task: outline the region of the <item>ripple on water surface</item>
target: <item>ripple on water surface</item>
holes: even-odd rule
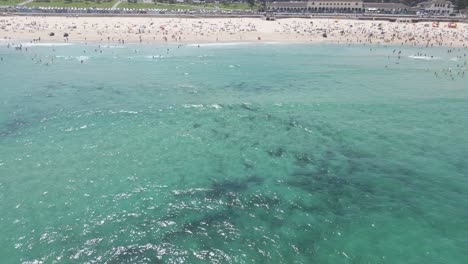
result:
[[[15,82],[17,89],[0,88],[6,99],[2,100],[0,115],[0,223],[4,228],[0,243],[0,252],[6,262],[43,263],[328,263],[458,263],[468,257],[466,252],[467,186],[466,174],[467,138],[467,115],[466,93],[459,79],[437,78],[417,67],[426,61],[408,58],[404,69],[389,69],[388,74],[400,77],[390,90],[387,81],[360,74],[363,69],[378,73],[372,57],[359,57],[359,63],[325,52],[326,64],[314,65],[321,57],[308,48],[295,47],[302,56],[291,63],[286,55],[279,64],[261,52],[271,49],[295,56],[290,49],[281,45],[268,47],[230,48],[235,57],[223,53],[222,48],[201,47],[199,53],[192,50],[181,56],[173,53],[171,60],[152,64],[140,56],[129,62],[116,60],[114,67],[136,63],[122,76],[98,71],[108,58],[95,56],[73,76],[45,80],[38,74],[35,85]],[[257,79],[251,70],[257,66],[251,52],[266,66]],[[400,87],[411,73],[417,72],[423,76],[409,86]],[[62,73],[80,64],[73,60],[60,60]],[[332,74],[328,66],[340,72],[347,82],[329,78]],[[42,71],[35,65],[24,67],[28,73]],[[9,88],[12,79],[0,72]],[[114,49],[124,58],[127,49]],[[63,52],[64,58],[82,56]],[[441,63],[454,63],[449,60],[441,59]],[[271,76],[282,76],[273,82]],[[205,64],[190,64],[202,60]]]

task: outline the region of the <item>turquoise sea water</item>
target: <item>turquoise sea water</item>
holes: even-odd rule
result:
[[[0,46],[0,182],[0,263],[468,263],[468,79],[463,50],[430,49],[366,46],[261,44],[165,46],[128,45],[124,47],[75,44],[67,46],[30,46],[23,52]]]

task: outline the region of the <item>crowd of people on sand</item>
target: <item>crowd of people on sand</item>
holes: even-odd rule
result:
[[[440,27],[427,27],[428,23],[400,23],[384,21],[364,21],[344,19],[306,19],[294,18],[268,21],[257,18],[190,18],[110,17],[105,18],[91,17],[13,17],[0,17],[0,34],[13,39],[34,40],[40,37],[44,40],[53,41],[62,41],[71,38],[75,41],[82,42],[87,40],[95,42],[123,39],[129,42],[177,42],[181,43],[196,42],[257,41],[306,42],[329,42],[420,45],[441,46],[465,46],[468,41],[468,24],[460,24],[458,28],[449,28],[441,22]]]
[[[428,27],[427,23],[399,23],[384,21],[370,21],[323,19],[285,19],[274,21],[267,21],[255,18],[227,18],[205,19],[169,18],[102,18],[28,17],[2,17],[0,21],[0,27],[4,35],[3,42],[9,42],[13,43],[17,40],[31,42],[66,42],[70,41],[85,43],[89,42],[96,43],[100,47],[94,51],[103,53],[101,46],[116,43],[123,45],[127,43],[169,43],[173,44],[177,43],[179,48],[188,43],[213,42],[252,42],[265,41],[302,43],[325,42],[354,45],[368,45],[370,53],[377,46],[411,46],[418,47],[418,52],[410,55],[415,59],[438,59],[430,53],[432,47],[446,47],[453,61],[457,63],[456,68],[448,68],[433,74],[434,78],[464,78],[466,69],[468,34],[468,25],[462,23],[456,28],[450,28],[442,24],[438,27]],[[394,49],[388,56],[385,69],[399,64],[402,57],[402,50]],[[27,48],[13,44],[7,44],[19,50],[27,52]],[[53,64],[54,60],[48,60],[45,65]],[[39,63],[45,63],[40,58]]]

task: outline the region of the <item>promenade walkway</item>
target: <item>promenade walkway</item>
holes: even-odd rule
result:
[[[123,0],[120,0],[116,2],[111,8],[111,9],[115,9],[119,6],[120,2],[121,4]]]
[[[35,0],[27,0],[25,1],[20,3],[17,5],[21,6],[25,5],[34,1]]]

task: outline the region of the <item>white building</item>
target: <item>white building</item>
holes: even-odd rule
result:
[[[302,13],[360,13],[364,11],[363,4],[363,0],[310,0],[306,1],[282,2],[268,2],[267,5],[268,10],[271,10],[277,12]]]
[[[400,3],[380,3],[371,2],[367,3],[364,3],[365,12],[372,13],[393,14],[404,14],[410,11],[410,7]]]
[[[434,14],[450,14],[454,12],[454,6],[450,1],[442,0],[432,0],[428,1],[422,2],[417,5],[417,8],[421,11],[425,13]]]

